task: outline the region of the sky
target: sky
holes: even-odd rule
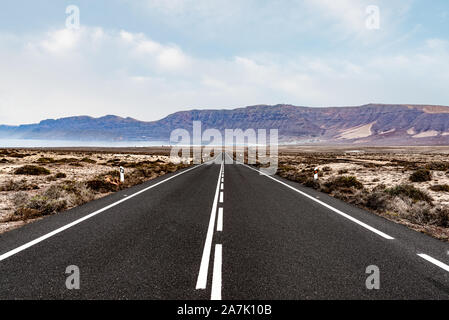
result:
[[[360,105],[369,103],[449,105],[449,2],[445,0],[367,0],[81,0],[64,1],[44,0],[16,0],[0,2],[0,123],[13,125],[38,122],[44,119],[81,115],[100,116],[111,114],[148,121],[158,120],[174,112],[193,109],[225,109],[261,104],[288,104],[311,107]],[[73,10],[67,10],[68,5],[79,9],[79,26]]]

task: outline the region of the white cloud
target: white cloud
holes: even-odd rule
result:
[[[55,30],[47,33],[24,36],[0,35],[0,108],[2,112],[1,123],[15,123],[34,122],[47,118],[86,114],[96,116],[115,114],[146,120],[155,120],[175,111],[194,108],[236,107],[261,103],[266,104],[285,103],[316,106],[333,105],[353,105],[374,102],[401,103],[443,103],[449,99],[445,86],[449,81],[449,49],[446,41],[439,39],[430,39],[420,47],[403,53],[378,55],[349,60],[343,56],[320,56],[301,54],[285,56],[281,55],[239,55],[229,58],[203,58],[190,55],[174,44],[160,43],[143,34],[126,31],[111,31],[98,28],[85,27],[77,31]]]
[[[358,32],[363,29],[364,29],[366,16],[365,11],[367,4],[364,4],[365,1],[341,0],[336,1],[334,0],[306,0],[305,2],[308,6],[317,10],[322,13],[318,15],[334,20],[345,28],[352,29],[350,30]]]
[[[146,60],[146,62],[150,62],[151,64],[155,64],[160,68],[164,70],[180,70],[189,66],[190,62],[190,58],[178,47],[174,45],[163,45],[149,39],[142,33],[135,34],[122,30],[119,34],[121,40],[123,40],[128,46],[128,48],[135,58]]]
[[[123,0],[145,12],[151,20],[155,21],[162,26],[167,26],[193,39],[210,39],[223,41],[243,46],[239,39],[244,39],[249,43],[261,46],[263,42],[268,43],[276,43],[280,38],[300,42],[313,35],[315,41],[320,40],[336,44],[342,42],[354,42],[358,45],[371,46],[378,45],[382,40],[394,41],[397,37],[398,26],[405,18],[414,0],[404,0],[397,2],[386,0],[296,0],[292,1],[226,0],[142,0],[138,1]],[[366,22],[368,17],[367,6],[376,5],[380,10],[380,30],[373,31],[366,28]]]
[[[72,30],[67,29],[63,29],[48,33],[48,38],[41,42],[41,46],[45,49],[49,51],[54,53],[58,53],[62,51],[69,50],[74,48],[78,42],[80,37],[80,33]]]

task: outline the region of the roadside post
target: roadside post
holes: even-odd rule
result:
[[[124,167],[120,166],[120,182],[123,183],[124,181]]]
[[[317,166],[314,170],[314,180],[318,180],[318,168]]]

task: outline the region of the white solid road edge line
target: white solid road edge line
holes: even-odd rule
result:
[[[134,197],[155,187],[174,178],[197,168],[198,168],[204,164],[200,164],[202,165],[195,166],[170,177],[169,177],[164,180],[154,184],[122,199],[107,206],[72,222],[44,235],[33,240],[12,250],[0,255],[0,261],[4,260],[14,255],[35,245],[49,238],[70,228],[105,211]]]
[[[441,268],[448,272],[449,272],[449,265],[447,265],[440,261],[426,254],[416,254],[419,256],[424,259]]]
[[[223,208],[221,207],[217,210],[219,210],[218,213],[217,230],[218,232],[222,232],[223,230]]]
[[[222,292],[221,294],[222,288],[222,245],[220,244],[216,244],[215,248],[214,263],[212,280],[211,299],[212,300],[221,300],[222,298]]]
[[[218,198],[220,191],[220,181],[221,173],[223,169],[223,162],[220,168],[220,175],[219,173],[213,204],[211,211],[210,219],[207,233],[206,240],[204,246],[199,272],[196,285],[196,289],[206,289],[209,264],[212,242],[213,235],[215,228],[215,221],[217,209]]]
[[[371,231],[388,240],[394,240],[394,238],[370,226],[351,216],[313,197],[287,184],[264,173],[245,164],[239,163],[261,174],[287,187],[308,198],[316,202],[342,216],[363,227]]]

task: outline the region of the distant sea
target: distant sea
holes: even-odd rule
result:
[[[0,139],[0,148],[37,148],[41,147],[45,148],[52,147],[138,147],[165,146],[169,145],[168,141],[82,141],[60,140],[17,139]]]

